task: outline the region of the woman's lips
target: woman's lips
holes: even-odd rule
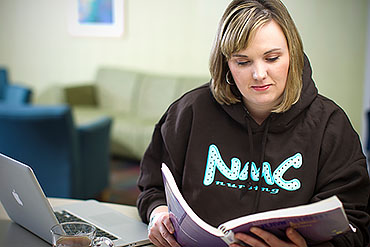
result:
[[[269,89],[271,85],[272,84],[267,84],[269,85],[254,86],[252,86],[252,90],[253,89],[257,91],[265,91]]]

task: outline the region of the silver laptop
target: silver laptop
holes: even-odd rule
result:
[[[4,155],[0,154],[0,200],[9,217],[15,222],[49,243],[51,244],[51,235],[50,231],[51,227],[59,222],[55,213],[68,217],[74,221],[75,216],[94,225],[99,229],[109,236],[117,247],[126,246],[145,246],[150,244],[147,235],[147,226],[143,223],[122,214],[109,207],[105,206],[97,201],[91,200],[65,205],[61,207],[52,208],[30,167]]]

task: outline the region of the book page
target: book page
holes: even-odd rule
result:
[[[292,227],[298,231],[306,240],[310,244],[328,241],[333,238],[333,237],[349,230],[349,223],[345,214],[341,203],[337,197],[333,196],[331,198],[307,205],[275,210],[243,217],[230,221],[220,226],[227,230],[231,229],[235,232],[249,232],[249,230],[252,226],[256,226],[270,232],[283,239],[285,238],[285,231],[287,227]]]
[[[164,163],[162,166],[163,180],[164,180],[167,203],[169,209],[171,222],[173,223],[175,230],[175,237],[178,243],[183,246],[208,246],[212,247],[217,246],[228,246],[221,238],[223,234],[220,230],[208,224],[198,217],[186,202],[180,192],[170,171]]]

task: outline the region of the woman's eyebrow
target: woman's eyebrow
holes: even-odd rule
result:
[[[266,55],[270,53],[277,52],[279,52],[283,50],[280,48],[274,48],[272,49],[265,52],[264,51],[264,55]],[[243,54],[233,54],[232,57],[248,58],[248,56]]]
[[[279,52],[283,49],[279,48],[276,48],[269,50],[264,53],[264,55],[268,55],[267,54],[279,51]]]
[[[247,55],[239,54],[233,54],[232,57],[237,57],[248,58],[248,56]]]

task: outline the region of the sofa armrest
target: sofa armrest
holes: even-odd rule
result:
[[[83,105],[92,106],[97,106],[97,101],[96,88],[95,86],[91,84],[92,85],[86,85],[72,86],[64,88],[64,92],[67,105],[68,104],[71,106]]]
[[[30,102],[31,96],[31,89],[18,85],[8,85],[5,89],[4,99],[4,103],[9,104],[15,105],[16,104],[25,104]]]
[[[86,196],[86,199],[98,196],[93,192],[99,191],[103,191],[108,185],[110,162],[110,132],[112,123],[112,119],[108,117],[103,117],[94,122],[78,126],[77,128],[80,150],[80,160],[81,164],[80,171],[83,174],[81,184],[82,194]]]

